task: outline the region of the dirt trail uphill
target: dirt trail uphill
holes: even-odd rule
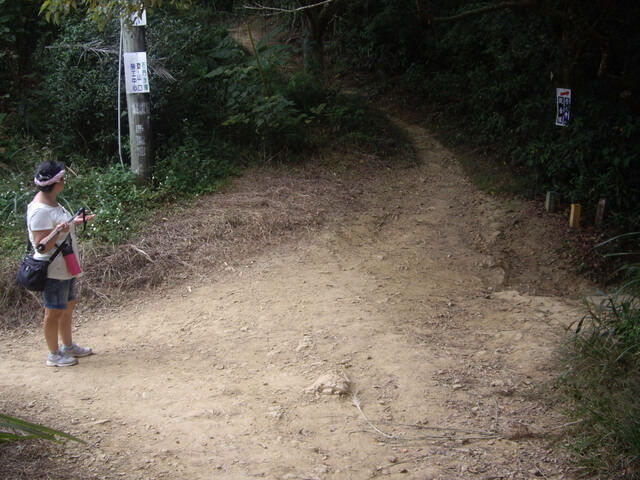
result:
[[[567,420],[538,398],[538,386],[553,378],[552,353],[565,337],[565,327],[580,317],[580,297],[590,289],[571,276],[555,246],[559,220],[520,200],[497,200],[478,191],[462,174],[455,158],[421,127],[405,124],[419,156],[417,165],[397,167],[363,163],[358,172],[336,169],[252,172],[238,181],[237,190],[203,199],[188,215],[204,221],[223,210],[226,199],[251,193],[259,196],[254,210],[284,208],[325,219],[313,228],[299,230],[240,257],[231,255],[217,268],[191,275],[169,287],[140,295],[110,309],[79,311],[75,339],[94,348],[96,353],[72,368],[57,369],[44,367],[44,343],[40,331],[7,341],[0,360],[0,401],[24,406],[16,412],[84,438],[88,445],[65,444],[65,450],[78,478],[135,479],[365,479],[379,477],[406,479],[550,479],[573,478],[562,449],[549,446]]]

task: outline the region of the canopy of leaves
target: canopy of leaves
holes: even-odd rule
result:
[[[163,5],[163,0],[43,0],[40,10],[40,13],[44,15],[47,21],[52,21],[57,24],[61,19],[79,9],[86,12],[88,17],[99,25],[104,26],[108,20],[114,17],[129,19],[135,14],[141,12],[145,9],[151,11],[154,7]],[[192,0],[169,0],[169,3],[181,7],[187,7],[191,5]]]

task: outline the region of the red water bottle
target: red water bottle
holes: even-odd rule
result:
[[[61,247],[61,251],[69,272],[72,276],[76,276],[83,272],[82,271],[76,256],[73,250],[71,243],[71,239],[70,236],[67,242],[67,240],[63,243]]]

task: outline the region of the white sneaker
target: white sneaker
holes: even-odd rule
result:
[[[64,367],[76,365],[78,362],[76,358],[66,355],[59,350],[55,354],[49,353],[46,363],[46,366],[57,367]]]
[[[73,342],[69,348],[64,343],[60,351],[65,355],[71,357],[83,357],[88,356],[92,354],[92,349],[88,348],[82,347]]]

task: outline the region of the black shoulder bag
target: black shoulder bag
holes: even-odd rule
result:
[[[16,279],[19,284],[31,291],[43,291],[46,283],[48,267],[60,252],[61,245],[58,247],[48,260],[41,260],[35,259],[31,253],[32,245],[28,238],[28,243],[26,255],[19,268]]]

